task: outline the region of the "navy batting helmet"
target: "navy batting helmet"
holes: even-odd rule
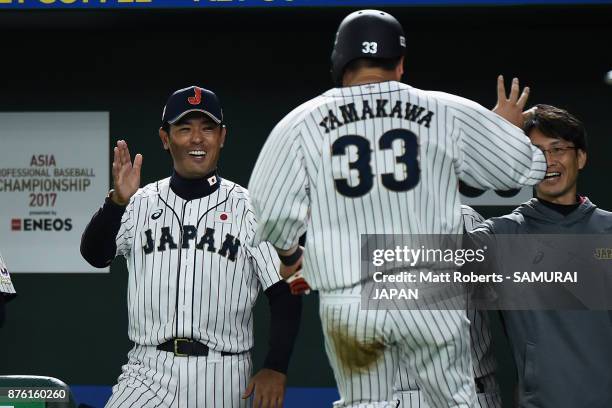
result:
[[[331,57],[332,67],[332,78],[337,85],[341,85],[343,74],[347,64],[356,59],[363,58],[385,59],[403,56],[405,52],[406,44],[403,28],[397,20],[389,14],[378,10],[360,10],[350,14],[341,22],[336,34],[334,46]]]

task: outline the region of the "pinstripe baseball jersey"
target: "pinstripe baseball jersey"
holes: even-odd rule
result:
[[[495,377],[497,366],[495,357],[491,348],[492,337],[490,331],[488,313],[479,310],[471,309],[467,311],[467,316],[471,323],[470,328],[471,351],[472,357],[474,377],[477,381],[478,391],[478,408],[500,408],[502,404],[498,386]],[[394,386],[394,395],[401,401],[400,408],[430,408],[424,400],[424,396],[417,383],[416,378],[412,378],[407,370],[400,370]],[[479,213],[469,206],[461,204],[461,214],[465,230],[470,231],[485,220]]]
[[[0,255],[0,293],[8,295],[15,295],[16,293],[9,273],[8,268],[1,254]]]
[[[249,202],[248,192],[237,184],[221,178],[218,190],[200,199],[184,200],[170,189],[170,177],[140,188],[131,199],[122,218],[122,223],[116,239],[117,254],[126,257],[129,272],[128,297],[129,338],[139,345],[157,345],[176,337],[198,340],[216,351],[237,352],[245,351],[253,347],[252,322],[252,310],[260,288],[266,289],[281,279],[277,269],[279,260],[274,250],[268,243],[249,247],[256,224]],[[208,179],[211,185],[218,182],[214,176]]]
[[[521,130],[494,113],[471,101],[445,93],[420,90],[395,81],[332,89],[293,110],[271,132],[256,163],[249,185],[254,209],[259,222],[254,242],[269,241],[277,248],[288,249],[297,244],[299,236],[308,230],[304,264],[304,276],[313,288],[328,291],[356,287],[360,281],[360,234],[458,234],[462,227],[458,187],[458,179],[478,188],[508,189],[535,184],[544,177],[546,162],[542,152],[531,143]]]

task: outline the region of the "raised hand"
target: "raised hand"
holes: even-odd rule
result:
[[[530,90],[529,87],[525,87],[519,97],[519,93],[520,88],[518,78],[513,79],[509,96],[507,97],[504,83],[504,79],[502,75],[499,75],[497,81],[497,103],[492,111],[503,117],[511,123],[518,127],[522,127],[524,122],[523,111],[529,95]]]
[[[140,185],[140,175],[143,158],[141,154],[136,154],[133,164],[127,144],[124,140],[119,140],[114,148],[114,157],[112,169],[114,191],[111,198],[117,205],[127,205],[130,199],[138,189]]]

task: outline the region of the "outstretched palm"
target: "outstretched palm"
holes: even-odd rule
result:
[[[530,91],[529,87],[525,87],[519,97],[519,90],[520,90],[518,78],[513,79],[509,96],[506,98],[506,93],[503,76],[499,75],[497,82],[497,103],[492,111],[503,117],[511,123],[518,127],[522,127],[524,122],[523,110],[527,101]]]
[[[127,144],[124,140],[119,140],[114,150],[114,158],[112,168],[114,191],[112,199],[116,203],[122,205],[126,205],[134,194],[138,189],[140,185],[140,175],[143,157],[140,153],[136,155],[132,164],[130,153]]]

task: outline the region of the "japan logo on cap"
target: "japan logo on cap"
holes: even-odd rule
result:
[[[198,87],[194,87],[194,95],[187,98],[188,102],[192,105],[198,105],[201,103],[202,99],[202,90]]]

